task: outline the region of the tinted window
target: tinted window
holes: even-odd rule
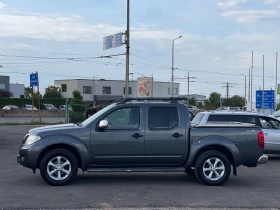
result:
[[[194,118],[192,121],[192,123],[197,124],[199,124],[202,120],[205,115],[204,113],[198,113]]]
[[[280,130],[280,121],[278,121],[278,120],[266,117],[260,117],[259,120],[260,118],[261,127],[264,129],[275,129]]]
[[[210,122],[237,122],[246,123],[257,124],[256,118],[255,116],[241,115],[221,115],[211,114],[208,119],[207,121]]]
[[[151,107],[149,110],[149,129],[170,129],[175,127],[179,125],[179,121],[178,110],[176,107]]]
[[[136,107],[132,107],[134,108],[124,108],[116,110],[111,113],[104,118],[105,119],[108,121],[108,128],[106,128],[110,130],[115,129],[138,129],[140,124],[140,108]]]

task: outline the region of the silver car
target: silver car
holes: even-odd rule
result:
[[[220,123],[230,123],[234,124],[243,123],[253,124],[259,126],[265,134],[265,143],[264,154],[280,154],[280,120],[271,115],[267,115],[258,113],[250,112],[245,112],[223,111],[214,111],[212,112],[202,112],[198,113],[192,121],[192,125],[199,125],[215,123],[219,122]]]

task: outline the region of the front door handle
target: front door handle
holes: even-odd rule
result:
[[[178,138],[183,136],[183,135],[178,133],[174,133],[172,136],[175,138]]]
[[[143,137],[143,135],[138,134],[140,133],[136,133],[131,136],[137,139],[141,137]]]

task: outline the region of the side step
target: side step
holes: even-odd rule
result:
[[[185,172],[185,168],[183,167],[178,167],[176,168],[91,168],[87,169],[87,172],[103,172],[101,173],[111,172],[115,173],[116,172],[128,172],[126,173],[135,172]]]

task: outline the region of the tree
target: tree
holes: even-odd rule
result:
[[[203,103],[202,102],[198,102],[197,104],[198,108],[201,108],[199,109],[203,108]]]
[[[234,95],[234,96],[230,98],[231,102],[231,106],[238,107],[243,107],[244,105],[244,98],[240,96],[236,95]]]
[[[28,87],[30,86],[24,88],[24,97],[27,98],[32,98],[32,87]]]
[[[10,92],[6,90],[0,90],[0,98],[8,98],[13,97],[13,93]]]
[[[45,93],[43,97],[46,98],[62,98],[62,96],[61,91],[59,87],[52,86],[48,86],[50,87],[46,88]]]
[[[84,104],[83,101],[83,97],[79,91],[78,90],[74,90],[72,93],[73,97],[74,98],[72,98],[70,103],[72,108],[74,112],[83,113],[85,110],[85,108],[83,104]]]
[[[220,94],[216,92],[212,92],[209,97],[209,99],[210,105],[216,108],[220,106],[220,102],[221,94]]]
[[[189,99],[189,105],[197,106],[197,100],[193,97]]]

